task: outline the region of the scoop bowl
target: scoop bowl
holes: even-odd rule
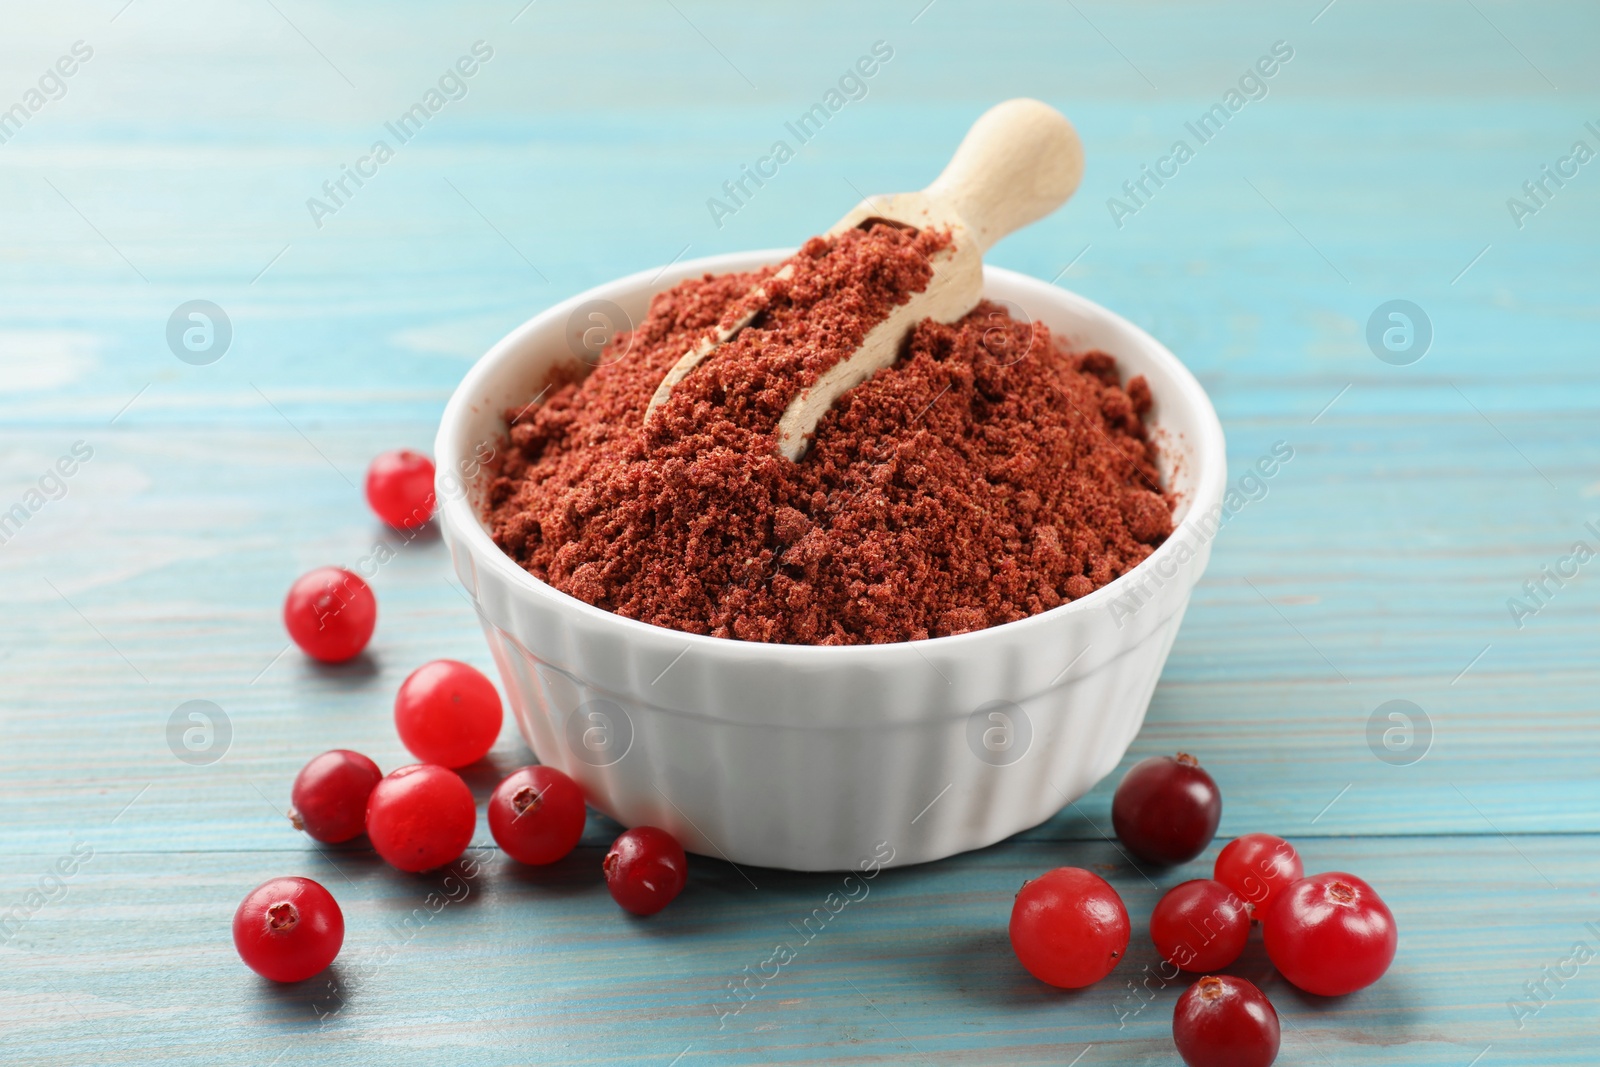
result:
[[[1013,271],[984,267],[984,297],[1006,303],[1016,317],[1042,322],[1075,349],[1099,348],[1115,356],[1124,376],[1146,375],[1156,401],[1149,419],[1162,450],[1161,475],[1180,499],[1173,536],[1128,574],[1080,599],[1017,622],[921,642],[835,647],[760,644],[688,634],[624,618],[564,594],[527,573],[495,546],[481,518],[483,467],[505,443],[506,415],[536,400],[557,364],[593,364],[595,327],[626,328],[643,320],[651,296],[685,279],[780,263],[792,249],[712,256],[632,275],[580,294],[533,317],[493,347],[468,373],[447,404],[435,445],[440,524],[458,577],[472,597],[520,730],[537,757],[576,778],[592,806],[625,824],[664,827],[690,851],[738,863],[808,871],[920,863],[979,848],[1045,821],[1113,770],[1138,731],[1217,529],[1226,474],[1223,429],[1201,386],[1177,358],[1140,328],[1080,296]]]

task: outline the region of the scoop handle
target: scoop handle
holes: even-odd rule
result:
[[[1042,101],[1018,97],[993,106],[973,124],[942,173],[923,192],[930,200],[960,216],[981,253],[1006,235],[1054,211],[1070,197],[1080,183],[1083,167],[1083,148],[1072,124],[1059,112]]]

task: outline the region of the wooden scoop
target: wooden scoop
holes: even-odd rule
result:
[[[776,435],[778,452],[796,462],[805,454],[816,426],[838,397],[896,360],[908,331],[925,318],[950,323],[972,311],[982,296],[982,254],[1001,238],[1057,209],[1076,190],[1083,168],[1082,146],[1068,119],[1038,100],[1017,98],[994,106],[975,122],[942,173],[923,191],[871,199],[854,209],[828,231],[828,237],[881,220],[919,230],[930,227],[950,230],[952,243],[929,259],[934,275],[927,288],[891,310],[888,316],[869,330],[857,351],[825,372],[791,401],[779,422]],[[673,366],[656,391],[646,411],[645,421],[670,397],[672,389],[719,346],[735,337],[766,305],[764,289],[758,288],[747,302],[748,311],[702,339]],[[788,264],[773,277],[791,277],[794,268]]]

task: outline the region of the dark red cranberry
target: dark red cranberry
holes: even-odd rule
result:
[[[1142,761],[1129,770],[1113,795],[1112,822],[1117,836],[1134,855],[1149,862],[1168,865],[1182,863],[1197,857],[1213,839],[1220,820],[1222,805],[1221,794],[1212,778],[1191,755],[1181,753],[1174,757],[1153,757]]]
[[[312,758],[297,775],[292,789],[289,816],[295,828],[303,831],[316,840],[328,843],[339,843],[353,839],[364,831],[368,797],[383,776],[377,765],[368,757],[350,750],[336,749]]]
[[[1280,1044],[1280,1025],[1277,1013],[1264,994],[1253,984],[1245,979],[1222,975],[1203,977],[1179,997],[1174,1011],[1173,1034],[1177,1048],[1187,1067],[1270,1067],[1276,1058]]]
[[[687,877],[687,863],[684,850],[674,837],[665,831],[654,827],[638,827],[627,831],[617,838],[603,861],[603,868],[608,888],[615,901],[627,911],[643,916],[652,915],[666,907],[683,890]]]

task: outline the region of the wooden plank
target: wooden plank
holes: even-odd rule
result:
[[[1082,1062],[1171,1064],[1170,1012],[1186,981],[1162,982],[1145,923],[1160,889],[1208,868],[1207,859],[1144,879],[1106,843],[1019,841],[925,867],[880,874],[805,941],[802,921],[842,884],[840,876],[745,870],[754,885],[721,861],[693,861],[690,886],[671,908],[648,921],[630,920],[610,902],[597,872],[607,834],[594,818],[584,846],[550,871],[522,871],[496,855],[477,879],[396,875],[363,850],[322,855],[290,843],[271,851],[122,852],[117,827],[85,826],[78,838],[95,849],[57,902],[38,911],[21,929],[31,948],[6,950],[7,1039],[0,1058],[28,1049],[22,1063],[153,1062],[225,1064],[306,1063],[663,1063],[880,1063],[1067,1063],[1092,1045]],[[1274,977],[1257,938],[1232,971],[1263,983],[1286,1022],[1282,1063],[1467,1063],[1489,1045],[1500,1063],[1583,1064],[1600,994],[1584,966],[1518,1028],[1507,1003],[1584,941],[1597,948],[1594,837],[1486,837],[1303,841],[1308,867],[1359,871],[1384,891],[1401,927],[1401,955],[1380,985],[1335,1002],[1298,995]],[[1012,895],[1024,879],[1060,863],[1101,869],[1127,900],[1136,928],[1128,959],[1107,980],[1079,993],[1050,990],[1019,969],[1004,934]],[[252,976],[233,955],[226,930],[242,886],[289,871],[321,878],[345,907],[348,942],[332,977],[279,988]],[[726,985],[759,968],[780,942],[797,951],[738,1012]],[[10,900],[57,858],[46,852],[15,856],[0,886]]]

